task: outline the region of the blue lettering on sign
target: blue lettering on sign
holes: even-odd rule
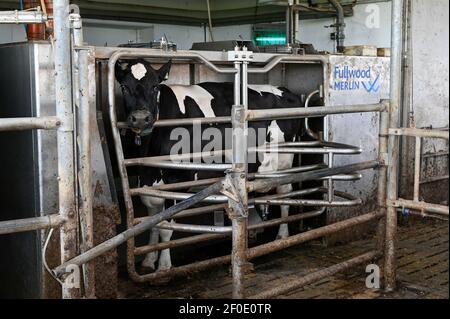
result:
[[[372,76],[372,70],[370,67],[366,69],[353,69],[346,65],[343,67],[335,66],[333,73],[334,73],[334,90],[342,91],[346,91],[359,90],[362,86],[368,93],[374,92],[374,93],[378,92],[380,87],[379,82],[380,75],[378,74],[374,80],[371,80]]]

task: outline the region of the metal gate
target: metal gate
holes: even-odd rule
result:
[[[128,272],[133,280],[144,281],[202,269],[231,261],[233,277],[233,298],[246,298],[243,283],[249,260],[279,250],[374,220],[379,220],[377,249],[338,264],[310,274],[301,279],[249,298],[267,298],[282,294],[354,266],[385,256],[385,289],[395,289],[395,241],[398,206],[418,208],[448,215],[448,208],[419,203],[397,199],[398,135],[428,136],[448,139],[448,132],[398,129],[401,78],[402,0],[393,0],[392,18],[391,101],[382,101],[378,104],[265,110],[248,110],[247,86],[249,73],[265,73],[279,63],[321,63],[326,73],[326,60],[319,56],[275,56],[262,67],[251,67],[253,53],[244,49],[228,52],[226,60],[234,66],[226,68],[216,66],[198,52],[167,52],[139,49],[119,49],[109,55],[109,77],[108,82],[110,115],[127,210],[127,230],[97,246],[92,246],[92,207],[89,187],[84,187],[90,179],[90,146],[88,134],[89,101],[86,93],[91,85],[87,68],[89,57],[101,48],[82,47],[81,32],[81,21],[77,15],[71,15],[74,40],[73,83],[68,65],[72,65],[68,25],[63,23],[69,20],[66,1],[55,1],[55,58],[57,102],[57,117],[30,119],[0,119],[0,130],[21,129],[58,129],[58,150],[60,214],[48,218],[0,223],[0,233],[7,233],[61,226],[62,264],[53,270],[54,275],[62,279],[65,297],[80,297],[81,291],[68,285],[64,278],[73,266],[80,267],[84,265],[85,295],[89,296],[89,261],[127,241]],[[218,73],[234,74],[234,105],[231,117],[161,121],[155,125],[189,125],[195,120],[205,123],[231,122],[233,131],[232,162],[231,166],[197,166],[198,169],[226,170],[226,177],[213,180],[192,182],[207,187],[195,194],[173,192],[184,185],[167,185],[163,188],[130,189],[126,168],[135,165],[154,165],[192,169],[190,165],[181,166],[170,163],[164,158],[124,159],[115,109],[114,82],[114,67],[118,58],[168,58],[199,61]],[[357,154],[360,150],[351,146],[319,141],[309,145],[303,142],[277,145],[277,152],[298,153],[310,152],[328,154],[328,167],[314,169],[298,167],[293,171],[251,180],[247,170],[246,134],[248,121],[321,117],[333,114],[359,113],[360,112],[380,112],[379,159],[337,167],[332,166],[333,156],[340,153]],[[325,188],[286,194],[287,197],[325,191],[327,198],[320,201],[289,199],[283,196],[255,198],[254,203],[262,204],[311,206],[358,205],[359,200],[333,190],[333,180],[356,178],[355,172],[368,169],[379,169],[378,206],[376,211],[248,249],[247,243],[248,193],[256,190],[304,181],[322,179],[329,180]],[[226,235],[232,236],[232,254],[175,268],[166,272],[138,275],[135,269],[134,255],[160,249],[191,243]],[[163,222],[179,214],[198,214],[210,211],[212,207],[190,209],[193,205],[202,201],[217,202],[225,208],[232,222],[232,227],[208,227],[209,231],[197,225],[169,224]],[[170,227],[174,230],[188,230],[193,232],[208,233],[153,247],[134,247],[134,237],[153,227]],[[182,199],[179,203],[151,217],[135,220],[131,196],[145,195]],[[79,180],[83,192],[81,225],[84,246],[79,255],[76,236],[77,222],[75,204],[76,185]],[[263,228],[305,218],[301,214],[266,222],[252,227]],[[80,135],[80,154],[75,154],[74,135]],[[74,92],[74,103],[80,111],[76,122],[72,105],[72,88]],[[75,180],[74,162],[80,163],[81,175]],[[334,197],[343,197],[345,201],[337,201]],[[268,149],[255,149],[261,153]],[[188,154],[191,158],[199,154]],[[320,214],[321,210],[310,214]]]

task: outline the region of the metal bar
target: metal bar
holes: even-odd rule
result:
[[[400,136],[421,137],[426,138],[437,138],[449,140],[449,130],[430,129],[408,128],[390,128],[389,130],[389,134],[391,135]]]
[[[253,181],[248,183],[247,189],[249,192],[256,191],[262,189],[272,188],[280,185],[294,183],[304,181],[312,180],[339,174],[346,174],[351,173],[357,171],[376,168],[380,165],[378,161],[369,161],[360,163],[347,165],[340,167],[330,168],[326,168],[313,171],[293,174],[289,176],[260,180]]]
[[[159,120],[154,123],[154,127],[163,127],[180,126],[184,126],[193,125],[194,120],[197,125],[212,124],[218,124],[231,123],[231,116],[222,116],[224,117],[204,118],[193,118],[171,119],[163,119]],[[118,128],[123,129],[129,128],[128,123],[124,122],[118,122]]]
[[[255,247],[249,248],[247,251],[247,260],[249,260],[274,252],[296,245],[315,239],[361,224],[369,222],[373,220],[381,218],[383,214],[379,212],[373,212],[333,224],[322,227],[283,239],[277,240],[273,242]],[[168,271],[160,271],[144,275],[139,278],[140,282],[144,282],[161,278],[169,278],[179,276],[184,276],[192,274],[192,272],[204,270],[216,266],[228,263],[232,260],[230,255],[227,255],[173,268]]]
[[[334,25],[336,32],[335,31],[336,48],[337,52],[342,53],[343,53],[345,49],[344,42],[345,37],[344,30],[345,26],[344,17],[344,10],[340,2],[336,0],[328,0],[328,1],[333,7],[336,11],[336,21]]]
[[[228,233],[221,233],[207,234],[197,235],[166,242],[159,243],[155,245],[148,245],[135,248],[135,255],[140,255],[155,251],[156,251],[183,246],[207,241],[229,237],[231,235],[231,231]],[[259,229],[272,227],[280,225],[280,224],[293,222],[305,219],[319,216],[324,213],[327,209],[323,208],[320,210],[314,211],[290,216],[271,220],[260,223],[253,225],[248,225],[248,230],[255,230]],[[195,227],[199,225],[197,225],[191,225]]]
[[[179,162],[159,161],[152,161],[147,159],[143,159],[140,164],[148,167],[165,168],[173,169],[188,170],[211,171],[220,171],[222,172],[226,170],[231,168],[231,164],[217,164],[213,163],[211,164],[201,163],[183,162],[185,161]]]
[[[217,211],[224,210],[226,206],[226,204],[216,204],[214,205],[204,206],[185,210],[173,216],[172,219],[178,219],[182,218],[195,216],[211,212]],[[148,216],[146,217],[135,218],[134,223],[135,224],[137,224],[149,218]]]
[[[244,298],[245,294],[244,280],[246,265],[248,264],[247,259],[247,236],[248,238],[247,229],[247,216],[232,218],[232,251],[231,256],[232,278],[232,299],[240,299]]]
[[[78,155],[79,161],[79,171],[81,206],[80,215],[82,243],[80,249],[82,253],[94,247],[94,231],[93,208],[92,153],[91,142],[91,107],[96,107],[91,104],[89,90],[89,68],[88,51],[81,50],[77,52],[78,58],[79,101],[78,110],[78,119],[79,151]],[[84,287],[86,298],[95,298],[95,268],[93,262],[89,262],[83,266],[85,281]],[[79,30],[73,34],[76,38],[75,44],[82,42],[82,32]]]
[[[426,184],[433,183],[444,180],[448,180],[449,179],[449,175],[446,175],[442,176],[438,176],[429,178],[425,180],[420,181],[420,184]]]
[[[255,199],[254,202],[259,205],[266,205],[281,206],[285,205],[306,207],[310,206],[339,207],[349,207],[363,204],[361,199],[357,199],[342,201],[317,200],[297,199],[270,200],[263,200]]]
[[[386,199],[387,194],[386,190],[387,184],[387,163],[388,141],[389,113],[386,111],[380,113],[379,126],[379,142],[378,159],[380,163],[378,171],[377,205],[380,212],[385,216],[386,214]],[[385,240],[386,218],[381,218],[377,226],[377,247],[378,251],[383,252],[384,250]]]
[[[215,211],[222,210],[226,208],[226,204],[218,204],[188,209],[176,214],[171,218],[176,219],[194,216]],[[276,194],[257,198],[262,200],[265,199],[277,199],[286,198],[294,196],[300,196],[317,192],[325,190],[319,187],[318,188],[314,188],[296,191],[288,193],[280,194]],[[136,224],[151,217],[141,217],[134,220]],[[186,199],[193,194],[184,194],[183,198],[180,199]],[[248,201],[253,204],[255,202],[251,199]]]
[[[448,223],[449,219],[447,215],[445,218],[445,216],[436,214],[429,214],[422,211],[420,212],[415,211],[411,211],[407,214],[409,215],[418,216],[424,218],[431,218],[443,221],[447,221]]]
[[[327,198],[330,203],[334,200],[334,187],[333,178],[329,177],[327,181],[327,187],[328,189]],[[333,167],[333,154],[331,151],[328,155],[328,167],[331,168]]]
[[[56,129],[62,124],[58,117],[54,116],[48,116],[44,117],[37,117],[15,118],[0,118],[0,132],[5,131],[17,131],[35,129],[40,129],[51,130]]]
[[[263,109],[252,109],[247,111],[247,121],[254,121],[274,119],[299,118],[320,117],[335,114],[341,114],[365,112],[376,112],[383,111],[386,105],[379,103],[377,104],[370,104],[329,107],[325,106],[306,108],[301,107],[297,108]],[[185,126],[191,125],[195,122],[201,124],[212,124],[231,123],[231,117],[223,116],[224,117],[204,118],[194,118],[172,119],[167,119],[156,121],[154,125],[156,127]],[[119,122],[117,126],[119,128],[129,128],[128,124],[124,122]]]
[[[166,191],[148,188],[143,186],[142,188],[138,188],[130,189],[130,196],[149,196],[153,197],[169,199],[174,200],[184,200],[192,196],[194,194],[188,193],[176,192]],[[228,201],[228,197],[224,195],[212,195],[203,199],[203,202],[212,203],[224,203]]]
[[[276,240],[272,242],[249,249],[248,254],[248,258],[251,259],[265,255],[269,253],[281,250],[287,248],[318,238],[347,229],[351,227],[365,223],[382,217],[381,213],[377,211],[352,218],[325,226],[318,228],[283,239]]]
[[[266,146],[252,147],[248,149],[248,152],[258,152],[299,153],[322,154],[327,154],[331,152],[335,154],[359,154],[362,152],[362,148],[344,144],[320,141],[303,141],[301,142],[291,142],[272,144],[268,147]],[[227,155],[232,153],[232,149],[231,149],[208,152],[200,152],[180,154],[172,154],[149,157],[136,158],[132,158],[124,160],[125,166],[136,166],[141,165],[146,166],[157,165],[153,162],[171,161],[177,163],[183,161]]]
[[[60,235],[61,261],[63,264],[77,255],[78,251],[77,243],[78,235],[78,222],[77,213],[75,207],[75,197],[74,192],[75,184],[74,151],[73,121],[72,88],[70,31],[68,23],[69,7],[69,0],[54,0],[54,26],[55,42],[54,59],[55,63],[56,115],[62,121],[57,133],[58,165],[59,212],[66,221],[61,229]],[[62,298],[74,298],[81,297],[80,289],[68,285],[65,281],[62,288]]]
[[[421,158],[422,144],[421,137],[416,137],[415,152],[414,176],[414,180],[413,197],[414,201],[419,201],[420,186],[421,168]]]
[[[293,37],[293,43],[297,43],[300,41],[299,38],[299,11],[297,10],[293,10],[293,5],[291,8],[293,11],[293,34],[292,39]],[[294,5],[298,4],[300,0],[294,0]]]
[[[227,172],[227,177],[233,187],[234,195],[238,197],[238,202],[230,198],[228,202],[229,206],[227,210],[232,223],[232,250],[231,254],[232,274],[232,297],[242,299],[244,296],[244,278],[246,261],[247,241],[248,194],[246,190],[248,162],[247,153],[247,137],[248,123],[245,119],[245,112],[248,108],[248,62],[235,63],[236,70],[234,91],[235,99],[231,114],[232,122],[232,169]]]
[[[191,224],[175,223],[171,222],[171,223],[164,221],[154,227],[161,229],[172,230],[180,232],[195,233],[232,233],[232,226],[221,226],[199,225]]]
[[[402,40],[403,36],[402,32],[403,28],[403,0],[393,0],[391,12],[391,46],[390,91],[389,127],[394,129],[399,127],[400,113],[400,108],[402,97],[401,91],[402,81]],[[397,235],[397,212],[396,207],[388,205],[386,217],[386,234],[385,251],[384,255],[385,259],[384,272],[385,285],[384,289],[387,291],[393,291],[396,286],[396,255],[395,255]],[[388,141],[388,161],[387,184],[387,198],[388,202],[397,199],[398,195],[398,176],[399,154],[399,137],[390,135]]]
[[[332,207],[353,206],[362,204],[361,200],[356,198],[349,194],[337,191],[333,191],[333,196],[335,195],[342,198],[347,199],[347,201],[338,201],[298,199],[280,200],[281,199],[288,198],[294,196],[300,196],[322,191],[324,193],[328,192],[327,188],[318,187],[318,188],[307,189],[286,193],[254,198],[249,200],[249,203],[254,204],[281,205],[304,206],[323,206]],[[160,190],[148,187],[139,188],[131,189],[130,192],[131,196],[148,196],[173,200],[184,200],[192,196],[192,193],[178,192]],[[229,198],[224,195],[210,195],[201,202],[214,203],[226,203]]]
[[[347,148],[349,149],[331,148],[312,148],[304,147],[306,148],[294,147],[277,147],[276,145],[272,146],[268,145],[269,146],[261,146],[255,149],[250,147],[249,152],[255,151],[259,153],[268,153],[291,154],[331,154],[329,153],[344,155],[352,155],[361,153],[361,149]]]
[[[191,233],[230,234],[232,233],[232,226],[220,226],[200,225],[188,224],[176,223],[164,221],[155,226],[157,228]],[[303,219],[317,216],[321,214],[326,210],[323,207],[322,210],[315,212],[310,212],[308,213],[289,216],[268,221],[249,226],[247,230],[253,230],[271,227],[284,223],[301,220]]]
[[[267,109],[253,109],[247,111],[247,120],[250,121],[285,119],[312,117],[320,117],[333,114],[361,113],[364,112],[379,112],[385,109],[386,105],[382,103],[376,104],[350,105],[342,106],[324,107],[300,108],[289,108]]]
[[[449,151],[440,151],[435,153],[431,153],[423,154],[422,156],[424,159],[431,158],[447,156],[449,156]]]
[[[227,74],[236,74],[236,68],[224,68],[218,67],[212,63],[200,54],[196,52],[192,52],[186,51],[182,52],[170,51],[161,52],[160,50],[143,50],[141,52],[134,50],[125,49],[121,49],[116,51],[110,56],[109,61],[109,65],[115,65],[119,58],[156,58],[179,59],[194,59],[199,61],[203,63],[212,70],[218,73]]]
[[[304,122],[305,126],[305,130],[307,134],[311,137],[316,140],[320,140],[320,138],[319,134],[311,130],[309,126],[309,119],[307,118],[305,118]],[[305,106],[303,107],[308,108],[309,106],[309,104],[312,97],[317,94],[320,94],[320,90],[315,90],[308,95],[305,102]]]
[[[263,73],[267,73],[280,63],[287,62],[294,62],[317,63],[321,63],[324,69],[328,62],[326,57],[318,55],[304,55],[300,56],[286,55],[278,55],[273,58],[269,61],[262,67],[252,67],[248,68],[248,73],[253,73],[253,74],[257,73],[259,74]]]
[[[429,212],[432,213],[448,216],[449,214],[449,207],[444,205],[433,204],[429,203],[416,201],[412,200],[407,200],[403,199],[399,198],[401,199],[394,200],[389,203],[394,207],[408,208],[410,209]]]
[[[75,265],[79,266],[88,262],[93,259],[118,246],[130,239],[153,227],[162,221],[169,219],[174,215],[179,212],[186,209],[199,202],[210,195],[215,193],[221,190],[223,182],[219,181],[185,200],[153,216],[139,224],[131,227],[121,233],[85,252],[62,264],[54,269],[55,275],[60,276],[65,273],[67,265]]]
[[[60,226],[64,223],[64,219],[58,214],[49,215],[40,217],[21,219],[5,221],[0,221],[0,235],[31,231],[50,228],[55,228]]]
[[[15,10],[13,11],[0,11],[0,24],[38,24],[47,22],[50,18],[44,12],[40,11],[29,11],[21,10],[23,11]]]
[[[212,184],[220,180],[222,178],[211,178],[209,179],[202,179],[194,181],[182,182],[170,184],[166,184],[156,185],[149,187],[146,189],[165,190],[174,190],[185,189],[193,187],[203,186]]]
[[[372,251],[374,252],[369,252],[350,259],[321,270],[311,273],[300,278],[294,277],[285,284],[265,291],[249,297],[249,299],[264,299],[273,298],[277,296],[285,294],[328,277],[332,276],[336,274],[355,267],[356,266],[367,263],[380,257],[381,255],[379,251]]]

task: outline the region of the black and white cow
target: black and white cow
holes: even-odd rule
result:
[[[177,141],[169,139],[174,127],[161,127],[153,128],[154,122],[159,119],[170,119],[229,116],[234,102],[233,83],[219,83],[207,82],[194,85],[167,85],[161,84],[168,76],[171,66],[170,61],[158,70],[153,69],[146,60],[120,60],[116,65],[115,75],[122,91],[128,126],[142,140],[140,144],[140,156],[156,156],[170,154],[172,148]],[[267,85],[249,85],[248,95],[249,109],[264,109],[297,107],[301,105],[301,98],[284,88]],[[211,173],[192,171],[187,171],[141,167],[139,173],[140,186],[150,186],[165,183],[174,183],[211,177]],[[274,120],[272,121],[249,122],[249,128],[256,129],[261,128],[265,129],[264,144],[294,141],[298,135],[303,122],[299,120]],[[249,164],[249,172],[269,172],[292,168],[293,154],[284,154],[264,153],[262,159],[253,164]],[[155,214],[162,211],[165,200],[156,197],[142,196],[141,200],[148,210],[148,214]],[[172,235],[172,231],[153,228],[150,235],[150,245],[158,242],[160,236],[162,241],[169,241]],[[162,250],[159,260],[158,270],[170,269],[171,265],[170,250]],[[158,252],[153,252],[148,254],[141,265],[155,270],[155,263],[158,259]],[[289,235],[287,223],[279,226],[278,237],[285,238]],[[276,193],[286,193],[292,191],[292,185],[284,185],[276,188]],[[281,216],[288,216],[290,206],[281,206]],[[223,132],[230,124],[214,125]],[[192,133],[192,126],[184,127]],[[206,128],[211,126],[203,126],[202,130]],[[202,145],[207,143],[203,140]]]

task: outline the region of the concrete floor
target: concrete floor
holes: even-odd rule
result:
[[[326,278],[317,283],[292,292],[279,298],[356,298],[361,299],[394,298],[399,299],[406,298],[449,299],[449,223],[444,221],[423,222],[419,221],[399,228],[398,270],[399,288],[395,293],[385,294],[381,290],[368,289],[365,285],[365,265],[345,273]],[[373,249],[374,239],[369,239],[329,248],[323,247],[320,242],[313,242],[306,245],[295,247],[253,260],[254,271],[246,276],[247,295],[251,295],[299,277],[312,271],[321,269]],[[173,279],[169,285],[133,284],[129,280],[121,279],[119,289],[119,297],[124,298],[229,298],[231,294],[231,281],[228,265],[205,272],[194,274],[187,278]]]

